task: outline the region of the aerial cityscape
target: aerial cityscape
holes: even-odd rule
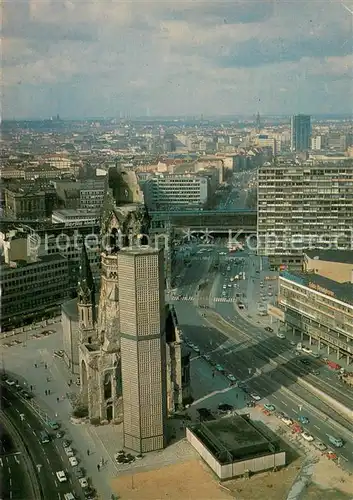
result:
[[[353,494],[353,194],[352,39],[353,5],[335,1],[176,1],[14,0],[3,5],[3,55],[0,188],[1,248],[0,500],[184,500],[352,500]]]

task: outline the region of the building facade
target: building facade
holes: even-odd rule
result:
[[[291,118],[291,150],[297,152],[306,151],[310,149],[311,127],[311,119],[310,115],[298,114],[300,115],[293,115]]]
[[[342,359],[343,363],[349,364],[353,363],[353,283],[340,283],[316,274],[293,272],[283,272],[279,278],[279,286],[277,307],[272,307],[272,315],[279,319],[286,325],[287,329],[298,336],[298,340],[308,343],[315,352],[322,353],[336,353],[338,361]]]
[[[184,399],[190,396],[190,372],[189,357],[182,352],[182,342],[175,328],[168,326],[167,319],[170,315],[164,301],[163,251],[130,244],[134,235],[148,234],[149,218],[144,206],[142,194],[138,192],[136,177],[122,173],[115,181],[120,186],[111,187],[106,194],[101,227],[102,234],[110,236],[101,253],[101,279],[98,306],[95,297],[95,284],[91,273],[86,250],[82,251],[77,304],[79,337],[78,350],[81,385],[81,401],[88,409],[89,416],[92,422],[113,421],[117,423],[124,421],[125,445],[141,452],[159,448],[165,445],[165,419],[167,412],[173,412],[184,404]],[[69,337],[70,333],[68,329],[63,334]],[[144,401],[142,409],[136,407]],[[69,354],[70,346],[67,341]]]
[[[77,225],[86,226],[94,226],[98,224],[99,220],[99,215],[96,210],[78,209],[64,209],[60,210],[55,210],[52,214],[52,224],[63,224],[66,226],[79,226]]]
[[[157,174],[152,176],[144,183],[143,188],[147,207],[152,210],[173,209],[184,207],[202,207],[207,203],[209,194],[209,180],[204,176],[193,174]]]
[[[120,311],[121,360],[122,392],[124,408],[124,446],[140,453],[161,449],[165,446],[166,438],[165,426],[167,413],[166,384],[166,354],[164,284],[164,260],[162,251],[148,247],[140,248],[129,247],[121,249],[118,255],[118,273],[125,278],[119,283]]]
[[[58,314],[60,310],[60,304],[66,300],[68,295],[68,264],[67,259],[58,253],[44,256],[33,259],[27,254],[27,239],[14,239],[5,249],[4,261],[1,265],[1,319],[3,329],[9,329],[30,321],[34,318],[45,317],[52,312]],[[16,251],[12,251],[17,246]]]
[[[353,197],[353,162],[317,164],[309,161],[301,164],[276,162],[262,166],[258,172],[258,217],[257,221],[258,243],[258,253],[270,257],[271,264],[276,268],[282,265],[301,268],[302,262],[302,256],[305,249],[325,248],[338,249],[351,249],[352,241]]]

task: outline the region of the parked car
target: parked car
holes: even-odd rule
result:
[[[69,461],[71,466],[74,467],[78,465],[78,461],[76,457],[75,456],[71,456],[70,458],[69,456]]]
[[[222,365],[219,364],[218,363],[215,367],[217,371],[222,372],[224,372],[225,371]]]
[[[82,488],[84,488],[82,489],[88,488],[89,485],[87,479],[84,477],[83,477],[79,479],[79,483],[81,487]]]
[[[259,395],[255,393],[251,393],[250,396],[251,396],[253,400],[258,401],[262,400],[261,399],[261,395],[260,397]]]
[[[67,447],[65,448],[64,449],[65,453],[69,458],[74,456],[74,453],[71,447]]]
[[[274,331],[272,328],[267,326],[267,327],[264,328],[265,330],[271,333]]]
[[[227,376],[228,380],[229,380],[233,383],[237,382],[237,381],[236,377],[232,374],[228,374]]]
[[[69,448],[70,446],[70,441],[66,439],[64,439],[62,443],[64,448]]]
[[[309,442],[310,442],[314,441],[314,437],[310,434],[305,431],[303,433],[302,431],[301,437],[302,435],[303,439]]]
[[[324,451],[327,450],[327,446],[323,443],[319,441],[315,441],[313,444],[315,448],[316,448],[320,451]]]
[[[264,404],[264,409],[268,411],[272,411],[271,412],[275,411],[275,406],[273,404],[269,404],[268,403]]]
[[[281,421],[287,425],[289,426],[293,424],[293,420],[290,418],[286,416],[285,416],[281,418]]]

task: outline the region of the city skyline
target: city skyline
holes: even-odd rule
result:
[[[158,116],[254,114],[317,114],[344,113],[352,96],[351,69],[352,12],[349,6],[337,1],[313,2],[290,2],[225,2],[214,4],[205,1],[176,3],[166,2],[69,2],[53,1],[41,2],[29,1],[6,3],[4,10],[3,35],[3,119],[45,118],[59,113],[62,118],[101,116]]]

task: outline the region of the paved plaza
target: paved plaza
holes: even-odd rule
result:
[[[79,392],[79,387],[74,383],[69,386],[70,379],[77,379],[69,371],[63,360],[53,356],[54,350],[62,349],[62,333],[60,323],[52,326],[56,333],[46,336],[34,337],[38,332],[33,331],[17,335],[16,339],[23,343],[9,347],[1,346],[3,363],[3,368],[28,387],[32,386],[32,391],[35,396],[35,401],[49,419],[55,419],[60,422],[68,438],[72,439],[73,447],[102,499],[110,500],[112,492],[111,481],[116,476],[152,470],[186,461],[198,459],[198,455],[185,438],[185,422],[179,419],[169,420],[169,434],[173,438],[170,445],[165,450],[148,454],[130,465],[120,465],[114,459],[114,454],[123,448],[122,433],[122,425],[93,426],[89,424],[76,423],[71,417],[72,410],[71,397]],[[241,390],[229,386],[229,382],[222,374],[214,373],[211,367],[205,360],[194,354],[191,363],[191,374],[195,401],[188,409],[189,417],[195,421],[198,417],[197,409],[203,406],[215,411],[219,403],[228,403],[238,407],[244,406],[244,397]],[[98,472],[97,465],[103,459],[106,464]],[[50,390],[50,395],[44,394]]]

